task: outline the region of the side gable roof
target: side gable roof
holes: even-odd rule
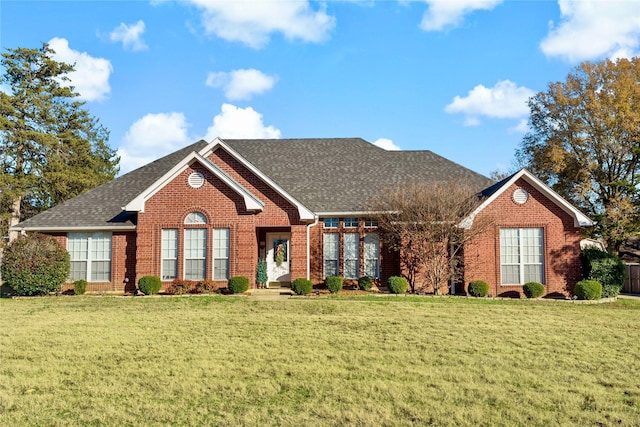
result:
[[[594,222],[548,186],[532,174],[527,169],[521,169],[520,171],[484,189],[480,194],[486,198],[481,205],[464,220],[461,222],[461,227],[467,229],[471,227],[476,216],[519,179],[523,179],[543,194],[554,203],[573,218],[575,227],[589,227],[594,225]]]

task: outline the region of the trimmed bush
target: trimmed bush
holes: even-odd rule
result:
[[[360,290],[367,291],[371,290],[371,289],[373,285],[373,280],[371,277],[365,276],[364,277],[360,277],[358,280],[358,287]]]
[[[297,278],[291,283],[291,287],[292,291],[299,295],[305,295],[311,293],[313,288],[312,281],[305,278]]]
[[[575,284],[574,293],[578,299],[583,300],[599,300],[602,296],[602,287],[601,283],[595,280],[582,280]]]
[[[194,285],[192,281],[185,280],[179,279],[175,279],[172,283],[167,289],[167,293],[174,295],[180,295],[185,294],[190,292],[194,289]]]
[[[60,292],[63,283],[67,280],[70,270],[70,260],[69,253],[51,236],[36,233],[21,237],[15,240],[4,249],[3,258],[0,268],[3,281],[18,295],[28,296],[37,295],[45,295],[51,292]]]
[[[74,294],[77,295],[81,295],[85,294],[86,290],[88,284],[86,280],[80,279],[73,282],[74,290]]]
[[[341,276],[329,276],[325,278],[325,283],[328,289],[331,293],[338,293],[343,287],[343,277]]]
[[[541,283],[535,282],[528,282],[523,285],[523,292],[527,298],[540,298],[545,293],[544,287]]]
[[[229,289],[233,294],[237,294],[246,292],[249,288],[250,283],[248,278],[244,276],[236,276],[229,279],[228,284]]]
[[[143,294],[148,295],[156,294],[160,291],[162,284],[160,279],[158,276],[148,275],[149,276],[144,276],[140,278],[138,284],[138,288]]]
[[[475,280],[470,282],[468,288],[468,292],[471,296],[478,297],[485,297],[488,295],[489,287],[488,282],[481,280]]]
[[[216,292],[220,287],[218,283],[212,280],[206,279],[200,281],[196,283],[194,290],[195,293],[202,294],[207,294]]]
[[[581,254],[583,270],[583,277],[586,279],[595,280],[601,283],[602,287],[602,298],[616,297],[622,290],[626,276],[626,272],[625,265],[619,257],[600,250],[596,248],[590,247],[582,250]]]
[[[387,286],[390,292],[394,294],[402,294],[407,292],[408,286],[408,282],[406,278],[398,276],[390,276],[387,281]]]

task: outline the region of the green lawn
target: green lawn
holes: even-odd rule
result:
[[[283,302],[257,302],[235,297],[80,297],[0,299],[0,425],[289,425],[488,425],[640,425],[640,302],[628,300],[592,305],[553,301],[520,301],[394,297],[351,299],[294,299]]]

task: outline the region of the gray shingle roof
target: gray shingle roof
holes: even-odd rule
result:
[[[358,138],[338,138],[334,139],[289,139],[255,140],[236,139],[224,140],[228,145],[306,207],[315,212],[360,212],[364,210],[367,202],[380,188],[413,181],[432,182],[450,182],[462,180],[481,190],[494,183],[487,178],[430,151],[387,151]],[[122,208],[193,151],[199,151],[208,144],[204,141],[199,141],[193,144],[144,166],[40,214],[19,224],[16,228],[51,229],[129,226],[135,225],[136,214],[123,212]]]

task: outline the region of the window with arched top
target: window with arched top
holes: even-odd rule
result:
[[[205,215],[199,212],[192,212],[186,216],[185,221],[184,219],[184,224],[207,224],[207,220]]]

